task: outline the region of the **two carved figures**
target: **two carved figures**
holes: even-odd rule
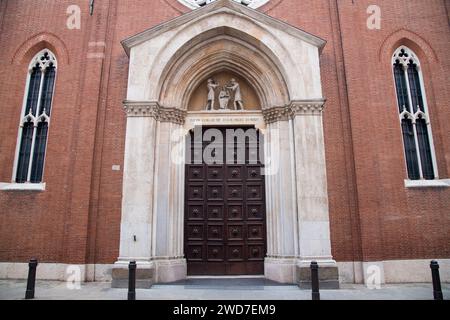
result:
[[[220,87],[220,91],[218,96],[219,106],[219,110],[225,110],[229,109],[229,103],[233,93],[233,106],[234,110],[244,110],[244,106],[241,93],[240,85],[235,79],[231,79],[229,83],[221,87],[219,83],[212,79],[208,79],[207,83],[208,95],[207,101],[206,110],[209,111],[215,110],[216,90]]]

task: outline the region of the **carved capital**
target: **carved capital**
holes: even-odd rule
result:
[[[289,108],[285,106],[281,107],[275,107],[264,109],[262,111],[264,119],[267,124],[276,122],[281,121],[288,121],[289,119]]]
[[[187,114],[185,110],[183,110],[176,108],[172,108],[160,107],[159,111],[160,111],[158,120],[162,122],[169,122],[181,125],[185,123],[186,114]]]
[[[287,121],[297,116],[308,115],[321,115],[324,109],[325,100],[321,99],[315,100],[299,100],[293,101],[288,105],[281,107],[273,107],[262,110],[264,118],[266,123],[271,123],[279,121]]]
[[[288,107],[289,109],[290,117],[293,118],[296,116],[307,115],[321,115],[324,109],[325,100],[323,99],[315,99],[313,100],[300,100],[292,101]]]
[[[149,102],[129,101],[124,101],[124,109],[128,117],[152,117],[156,119],[158,119],[159,111],[159,104],[156,102]]]
[[[170,122],[178,124],[184,124],[186,115],[186,111],[181,109],[173,108],[169,108],[160,106],[158,102],[150,102],[128,101],[124,101],[124,109],[128,117],[152,117],[156,120],[162,122]]]

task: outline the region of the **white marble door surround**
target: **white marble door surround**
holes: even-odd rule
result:
[[[252,9],[229,0],[219,0],[207,6],[193,11],[122,41],[130,60],[127,99],[124,104],[127,115],[120,250],[116,268],[125,267],[130,260],[137,260],[139,268],[155,268],[157,282],[168,282],[186,278],[183,242],[184,222],[184,165],[172,158],[184,154],[184,144],[171,137],[178,132],[185,134],[197,123],[212,124],[219,118],[221,124],[253,124],[264,131],[267,157],[277,151],[280,160],[279,171],[266,177],[267,229],[268,254],[265,263],[265,276],[270,279],[287,283],[296,282],[296,267],[308,265],[313,258],[323,265],[337,266],[331,255],[328,203],[322,117],[324,102],[321,85],[319,55],[325,44],[323,40]],[[261,102],[261,111],[251,111],[222,113],[188,112],[189,97],[197,86],[213,73],[223,70],[237,73],[253,86]]]

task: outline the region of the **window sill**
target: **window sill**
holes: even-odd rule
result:
[[[45,191],[46,189],[46,183],[0,183],[0,191]]]
[[[441,188],[445,188],[450,187],[450,179],[443,179],[439,180],[405,180],[405,187],[408,188],[436,188],[440,187]]]

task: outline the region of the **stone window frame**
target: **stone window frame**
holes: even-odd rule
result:
[[[56,55],[50,49],[46,48],[37,53],[31,60],[28,68],[28,72],[21,111],[14,163],[13,167],[12,184],[1,184],[0,189],[5,190],[28,190],[45,191],[45,183],[42,182],[44,177],[45,161],[48,142],[48,134],[50,126],[50,120],[54,97],[58,66]],[[23,128],[25,123],[33,123],[32,138],[28,163],[27,176],[26,181],[17,181],[18,177],[19,163],[21,155],[20,152],[23,134]],[[40,166],[42,165],[40,177],[37,181],[31,182],[31,177],[34,160],[34,156],[36,145],[36,139],[39,123],[47,123],[43,153],[43,159]],[[29,100],[30,87],[32,74],[36,67],[39,67],[41,71],[36,106],[34,112],[26,110]],[[42,106],[44,91],[44,82],[49,79],[45,77],[46,73],[50,67],[54,67],[54,73],[53,82],[51,85],[51,90],[46,93],[51,95],[50,102],[48,102],[49,110]]]
[[[393,55],[391,64],[396,94],[396,103],[398,108],[400,125],[402,132],[403,149],[407,178],[405,181],[405,187],[434,186],[444,186],[433,182],[439,181],[439,176],[432,131],[429,110],[421,65],[418,57],[415,52],[406,46],[402,45],[396,49]],[[417,132],[416,123],[420,118],[426,121],[426,132],[428,136],[428,141],[431,158],[431,165],[434,175],[433,179],[426,179],[423,173],[424,163],[422,162],[418,136]],[[401,123],[405,120],[412,122],[414,137],[414,146],[416,154],[416,158],[419,174],[419,178],[411,178],[411,173],[408,167],[408,159],[404,135],[405,133]],[[422,99],[422,107],[413,108],[413,100],[411,90],[411,81],[408,75],[408,70],[411,63],[415,66],[418,74]],[[399,63],[404,69],[404,78],[407,94],[406,106],[400,106],[399,90],[395,73],[395,68]]]

